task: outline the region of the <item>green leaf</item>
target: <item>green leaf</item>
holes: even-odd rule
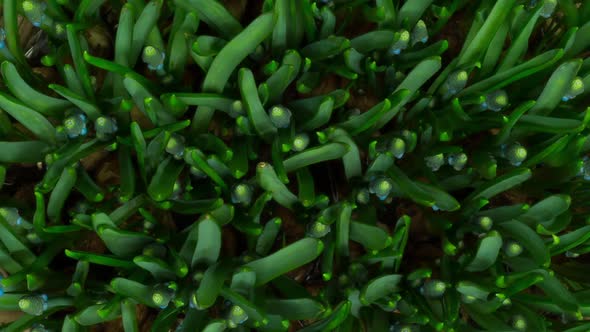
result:
[[[268,140],[274,135],[276,134],[277,130],[273,124],[269,116],[266,112],[260,100],[254,79],[253,73],[248,68],[242,68],[239,72],[238,77],[238,81],[242,97],[248,114],[248,118],[256,131],[264,138]]]
[[[397,113],[414,95],[422,85],[428,81],[434,74],[440,70],[441,66],[441,58],[438,56],[434,56],[423,60],[413,69],[397,87],[394,93],[401,90],[405,89],[409,92],[398,104],[394,106],[386,113],[382,115],[373,129],[379,129],[386,125]],[[393,100],[394,94],[389,98]]]
[[[258,17],[247,27],[227,44],[214,59],[203,82],[203,91],[219,93],[223,92],[225,86],[236,67],[250,54],[255,51],[259,44],[267,38],[272,31],[275,22],[272,13],[267,13]],[[199,107],[196,112],[192,122],[192,130],[199,133],[206,131],[213,115],[214,109],[207,107]],[[212,8],[217,8],[217,6],[203,3],[203,7]],[[217,13],[221,12],[218,8]],[[201,8],[200,11],[205,11]]]
[[[403,26],[408,29],[413,28],[418,21],[423,15],[425,11],[429,8],[433,1],[431,0],[410,0],[405,2],[403,6],[400,9],[397,15],[397,24]]]
[[[44,160],[45,156],[50,151],[50,147],[47,143],[40,141],[28,141],[10,142],[0,141],[0,151],[3,151],[0,155],[0,162],[5,163],[36,163]]]
[[[490,40],[491,41],[503,22],[511,11],[516,0],[499,0],[494,5],[489,15],[473,39],[466,48],[464,48],[459,56],[457,66],[461,66],[479,61],[481,57],[489,45]]]
[[[148,187],[148,193],[155,201],[162,201],[170,198],[174,190],[174,185],[184,167],[184,164],[176,161],[170,156],[159,165]]]
[[[537,224],[541,224],[545,226],[555,218],[568,210],[571,203],[571,198],[567,195],[559,194],[561,195],[553,195],[546,198],[537,203],[528,209],[524,214],[523,214],[516,218],[523,221],[532,226]]]
[[[197,225],[198,231],[198,239],[191,265],[193,268],[201,263],[208,265],[213,265],[218,260],[222,243],[222,236],[221,229],[217,223],[211,218],[206,215]]]
[[[528,252],[537,264],[544,267],[549,266],[550,262],[550,257],[549,248],[547,248],[544,242],[537,233],[524,223],[514,220],[498,224],[498,228],[506,234],[518,241]]]
[[[544,69],[549,67],[559,60],[563,55],[563,49],[554,49],[541,54],[523,63],[505,71],[494,75],[479,82],[469,86],[462,90],[458,95],[459,97],[476,93],[478,94],[491,92],[506,86],[514,82],[529,76]]]
[[[285,170],[289,173],[298,169],[330,160],[341,158],[346,155],[346,154],[350,149],[348,145],[341,143],[328,143],[323,145],[307,149],[292,156],[284,161]]]
[[[267,299],[265,302],[265,309],[271,314],[275,314],[289,320],[310,320],[315,319],[325,312],[326,308],[319,302],[308,298],[295,298],[293,299]]]
[[[579,59],[566,62],[561,65],[553,72],[540,96],[539,96],[535,105],[529,112],[532,115],[549,115],[561,102],[564,95],[569,91],[571,84],[582,64],[582,60]]]
[[[473,258],[466,267],[466,270],[472,272],[484,271],[490,267],[495,263],[500,250],[502,246],[502,238],[500,234],[496,231],[492,231],[485,236],[479,243],[477,252]]]
[[[350,225],[350,240],[354,241],[362,245],[368,250],[381,250],[387,247],[391,244],[392,239],[390,238],[388,233],[379,227],[370,225],[364,223],[358,222],[353,221]]]
[[[87,100],[84,96],[79,95],[65,87],[61,86],[57,84],[50,84],[49,87],[57,93],[62,96],[68,100],[73,104],[79,108],[87,115],[89,119],[94,120],[101,116],[101,112],[99,108],[91,102]]]
[[[120,230],[104,225],[106,226],[99,226],[97,233],[104,242],[108,249],[117,256],[124,257],[131,257],[137,253],[148,244],[154,241],[150,236],[142,233]]]
[[[368,282],[362,289],[360,295],[360,299],[361,303],[365,305],[369,305],[375,302],[384,297],[391,295],[391,294],[400,290],[398,286],[402,279],[402,275],[396,274],[392,274],[378,277]]]
[[[238,20],[227,10],[223,4],[216,2],[211,2],[207,0],[190,0],[186,1],[182,0],[175,0],[175,4],[179,6],[198,13],[198,17],[204,21],[208,25],[215,30],[222,36],[228,39],[232,38],[242,31],[242,28]],[[271,28],[268,30],[272,30],[272,26]]]
[[[71,103],[65,100],[54,98],[41,93],[30,86],[20,75],[15,65],[7,61],[3,61],[1,66],[1,70],[6,84],[11,93],[21,101],[31,108],[44,115],[55,115],[71,106]]]
[[[510,189],[528,180],[532,175],[530,169],[517,169],[511,172],[497,178],[484,184],[476,191],[469,196],[466,201],[471,203],[475,202],[480,199],[487,199],[491,198],[500,193]]]
[[[56,130],[46,118],[32,109],[22,104],[11,96],[3,92],[0,92],[0,108],[13,117],[26,128],[28,129],[36,136],[46,143],[51,144],[56,141]]]
[[[351,308],[352,305],[350,301],[342,301],[337,307],[333,309],[332,313],[327,317],[319,321],[313,323],[299,330],[299,331],[304,332],[310,332],[331,331],[333,330],[342,324],[350,314]]]
[[[323,244],[320,240],[312,238],[304,238],[285,247],[267,256],[246,264],[245,267],[251,268],[256,274],[256,285],[259,286],[265,284],[279,276],[310,262],[317,258],[323,250]]]
[[[279,179],[274,169],[270,164],[264,163],[259,163],[256,169],[256,178],[258,183],[263,189],[272,193],[272,198],[278,203],[290,209],[298,200],[297,196],[290,192],[283,182]]]

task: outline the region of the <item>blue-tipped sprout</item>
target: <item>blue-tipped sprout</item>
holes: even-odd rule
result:
[[[30,332],[47,332],[52,331],[48,329],[42,324],[35,324],[31,327]]]
[[[473,303],[478,300],[475,296],[465,294],[461,294],[461,301],[464,303],[469,304]]]
[[[19,299],[18,304],[20,310],[26,313],[31,315],[38,316],[42,315],[47,309],[47,305],[48,299],[47,295],[42,294],[40,295],[26,295]]]
[[[165,258],[167,250],[165,246],[161,244],[157,243],[152,243],[143,248],[142,253],[142,255],[161,258]]]
[[[389,178],[384,176],[380,176],[375,178],[369,183],[369,187],[368,189],[370,193],[374,194],[381,200],[385,200],[392,191],[393,189],[393,181]]]
[[[243,104],[241,100],[235,100],[232,104],[229,111],[229,115],[234,118],[236,118],[239,116],[245,115],[246,114],[244,110]]]
[[[306,149],[310,142],[309,134],[305,133],[301,133],[296,135],[293,139],[291,149],[296,152],[298,152],[302,151]]]
[[[438,298],[442,296],[445,292],[446,290],[446,285],[443,281],[437,280],[428,280],[430,281],[426,281],[420,289],[420,293],[424,296],[428,298]]]
[[[57,23],[53,25],[53,31],[56,37],[60,39],[65,39],[66,37],[66,29],[64,24],[62,23]]]
[[[580,169],[579,175],[580,174],[586,181],[590,181],[590,158],[586,157],[583,159],[583,163]]]
[[[331,227],[330,226],[318,221],[314,221],[316,222],[312,222],[307,225],[307,235],[310,237],[317,238],[321,238],[325,236],[331,231]]]
[[[364,205],[369,203],[370,199],[370,193],[368,189],[366,188],[362,188],[357,192],[356,197],[356,202]]]
[[[521,315],[516,315],[512,317],[512,322],[511,324],[514,329],[518,331],[526,331],[527,329],[527,323],[525,318]]]
[[[166,146],[166,152],[167,152],[172,155],[175,159],[179,160],[183,158],[184,155],[185,145],[184,143],[185,141],[184,137],[177,134],[172,134]]]
[[[551,17],[555,10],[557,4],[557,0],[545,0],[543,6],[539,15],[545,18],[547,18]]]
[[[490,217],[486,216],[482,216],[476,219],[476,223],[482,230],[486,232],[490,230],[492,230],[491,229],[493,225],[493,221]]]
[[[6,46],[6,33],[4,29],[0,27],[0,49],[4,49]]]
[[[414,325],[404,324],[398,324],[400,323],[392,325],[391,325],[389,329],[390,332],[418,332],[419,330],[420,329],[413,326]]]
[[[65,132],[69,138],[76,138],[80,136],[86,136],[88,132],[86,125],[87,119],[86,115],[82,113],[76,113],[69,116],[64,119],[63,125]]]
[[[491,111],[498,112],[508,105],[508,98],[507,93],[503,90],[497,90],[486,95],[485,100],[482,105],[483,108]]]
[[[4,276],[0,275],[0,296],[4,295],[5,291],[4,293],[4,289],[1,280],[2,282],[3,277]]]
[[[95,122],[96,137],[100,140],[104,141],[108,140],[113,137],[113,135],[117,132],[118,128],[115,119],[110,117],[101,116],[96,119]]]
[[[45,11],[47,6],[48,5],[44,2],[33,0],[26,0],[22,2],[22,8],[23,12],[28,19],[32,24],[32,25],[36,27],[40,27],[47,18]]]
[[[445,91],[445,96],[448,97],[454,95],[460,91],[466,86],[468,78],[468,73],[464,70],[457,70],[449,75],[449,76],[445,82],[443,87]]]
[[[237,305],[233,305],[230,309],[228,315],[227,321],[228,325],[228,327],[232,328],[236,328],[237,326],[242,324],[247,321],[249,317],[248,316],[244,309]]]
[[[207,177],[206,173],[205,173],[201,170],[198,168],[194,166],[191,166],[190,170],[190,174],[196,179],[203,179]]]
[[[517,242],[513,240],[508,240],[508,241],[504,243],[503,248],[505,254],[509,257],[515,257],[519,255],[523,252],[523,247]]]
[[[246,183],[239,183],[233,187],[231,195],[231,199],[232,203],[237,204],[248,205],[251,203],[253,195],[253,190],[252,186]]]
[[[580,254],[575,252],[570,251],[566,251],[565,253],[565,257],[570,258],[576,258],[580,256]]]
[[[21,226],[23,223],[23,219],[20,215],[17,209],[12,207],[1,207],[0,210],[0,216],[5,220],[12,226]]]
[[[583,80],[579,77],[575,77],[577,78],[574,78],[571,84],[570,88],[566,94],[562,97],[562,101],[566,102],[572,99],[573,99],[584,92],[584,84]]]
[[[389,52],[392,55],[398,55],[404,50],[407,48],[410,41],[410,33],[406,30],[405,29],[400,31],[397,35],[398,37],[394,44],[390,47]]]
[[[143,51],[142,58],[143,62],[147,64],[148,68],[151,70],[162,70],[164,66],[164,61],[166,57],[165,52],[153,46],[146,46]]]
[[[195,290],[190,297],[189,302],[189,307],[192,308],[199,310],[204,310],[205,308],[201,305],[199,303],[197,298],[196,291]],[[197,272],[193,277],[194,281],[200,282],[201,279],[202,281],[203,273],[201,272]]]
[[[443,153],[441,153],[434,155],[423,158],[425,159],[426,166],[428,167],[434,172],[438,171],[443,164],[444,166],[445,160]]]
[[[467,163],[468,159],[467,155],[464,153],[452,153],[448,155],[447,160],[448,164],[456,171],[460,171],[464,168]]]
[[[527,156],[527,150],[523,146],[518,143],[515,143],[509,146],[503,145],[502,148],[503,156],[514,166],[520,166]]]
[[[173,283],[166,283],[164,284],[159,284],[155,286],[152,292],[152,302],[156,305],[162,309],[166,308],[171,300],[174,298],[176,290],[176,285]]]
[[[414,27],[411,34],[412,46],[418,43],[426,43],[428,40],[429,36],[427,27],[424,21],[423,20],[419,20]]]
[[[173,199],[180,199],[185,190],[185,187],[183,182],[179,179],[177,179],[174,184],[173,187],[173,191],[171,197]]]
[[[269,111],[269,116],[273,125],[277,128],[286,128],[290,125],[291,121],[292,114],[290,110],[283,106],[278,105],[272,107]]]
[[[406,144],[404,140],[400,138],[396,137],[390,141],[389,148],[389,150],[395,158],[400,159],[404,156],[406,149]]]

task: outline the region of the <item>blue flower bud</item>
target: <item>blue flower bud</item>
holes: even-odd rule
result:
[[[476,223],[482,230],[487,232],[488,231],[492,228],[493,224],[493,220],[490,217],[486,216],[482,216],[476,219]]]
[[[508,105],[508,98],[507,93],[503,90],[497,90],[486,95],[484,103],[482,104],[482,108],[497,112],[501,110]]]
[[[323,223],[319,222],[315,221],[317,222],[312,222],[307,225],[307,235],[314,238],[321,238],[327,235],[331,230],[331,229],[330,225],[327,225]]]
[[[390,48],[388,52],[392,55],[398,55],[404,50],[407,48],[410,41],[410,33],[406,30],[402,30],[397,34],[398,38]]]
[[[523,252],[523,247],[517,242],[513,240],[508,240],[510,241],[505,242],[503,246],[504,253],[509,257],[515,257],[519,255]]]
[[[96,119],[95,122],[96,137],[100,140],[103,141],[107,140],[113,136],[117,132],[118,128],[116,122],[116,120],[110,117],[101,116]]]
[[[248,316],[244,309],[237,305],[233,305],[230,309],[229,311],[228,318],[228,326],[231,328],[236,328],[237,326],[242,324],[247,321],[249,317]]]
[[[441,153],[434,155],[423,158],[425,159],[426,166],[428,167],[434,172],[438,171],[445,161],[444,156],[442,153]]]
[[[184,141],[185,143],[185,141],[184,137],[177,134],[172,134],[166,146],[166,152],[167,152],[172,155],[175,159],[179,160],[183,158],[185,146]]]
[[[231,197],[232,203],[237,204],[249,205],[251,203],[253,194],[253,187],[246,183],[241,183],[235,185],[232,190]]]
[[[526,331],[527,327],[527,323],[525,318],[521,315],[515,315],[512,319],[512,327],[517,330],[520,331]]]
[[[543,6],[539,15],[545,18],[547,18],[551,17],[556,8],[557,2],[556,0],[545,0]]]
[[[466,86],[468,78],[468,73],[464,70],[458,70],[452,73],[451,73],[445,82],[444,87],[446,91],[446,95],[447,97],[455,94],[462,90]]]
[[[516,166],[520,166],[527,156],[527,150],[523,146],[518,143],[515,143],[507,147],[505,144],[502,148],[503,155],[512,165]]]
[[[85,136],[88,131],[86,126],[87,118],[85,114],[81,113],[75,113],[65,118],[63,124],[65,132],[69,138],[75,138],[81,136]]]
[[[23,223],[23,219],[16,208],[8,207],[1,207],[0,210],[0,216],[5,220],[12,226],[21,226]]]
[[[443,281],[437,280],[430,280],[425,282],[423,286],[420,289],[420,293],[426,297],[429,298],[438,298],[442,296],[445,292],[446,290],[446,285]]]
[[[356,197],[356,202],[360,204],[368,204],[370,200],[370,193],[368,189],[366,188],[362,188],[357,192]]]
[[[38,316],[42,315],[47,308],[47,303],[48,299],[47,295],[43,294],[41,295],[26,295],[21,298],[18,302],[19,309],[24,312],[31,315]]]
[[[32,25],[36,27],[40,27],[47,17],[45,11],[47,4],[44,2],[33,0],[26,0],[22,2],[22,6],[23,12],[32,24]]]
[[[6,33],[4,29],[0,27],[0,49],[2,49],[6,47],[5,40],[6,42]]]
[[[423,20],[419,20],[414,27],[411,35],[412,45],[414,45],[418,43],[425,43],[427,42],[429,37],[427,27]]]
[[[156,305],[162,309],[166,308],[171,300],[175,296],[176,286],[172,283],[167,283],[163,284],[159,284],[155,286],[152,292],[152,302]]]
[[[385,200],[390,193],[392,192],[393,188],[393,181],[389,178],[384,176],[380,176],[372,180],[369,185],[369,192],[376,195],[380,200]]]
[[[296,135],[293,139],[292,144],[291,150],[298,152],[302,151],[306,149],[310,142],[310,139],[307,133],[301,133]]]
[[[459,171],[463,169],[467,163],[468,159],[467,155],[464,153],[453,153],[448,155],[447,160],[448,164],[453,167],[456,171]]]
[[[585,88],[583,80],[579,77],[575,77],[577,78],[574,78],[568,91],[562,98],[562,101],[568,101],[574,98],[583,93]]]
[[[285,107],[278,105],[280,106],[275,106],[271,108],[269,112],[269,116],[271,120],[275,127],[280,128],[287,128],[290,124],[292,115],[290,110]]]
[[[150,70],[159,70],[163,69],[164,63],[166,56],[165,52],[153,46],[146,46],[143,51],[142,59],[147,65]]]
[[[404,140],[396,137],[391,140],[389,146],[389,150],[393,155],[395,158],[400,159],[404,156],[406,149],[406,144]]]

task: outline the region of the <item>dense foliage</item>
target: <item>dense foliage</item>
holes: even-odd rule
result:
[[[586,253],[590,252],[590,180],[589,99],[584,87],[590,86],[590,0],[481,0],[332,0],[149,0],[3,0],[0,39],[0,267],[5,274],[0,283],[0,310],[25,312],[1,331],[86,331],[101,325],[105,331],[349,331],[580,331],[590,331],[590,270]]]

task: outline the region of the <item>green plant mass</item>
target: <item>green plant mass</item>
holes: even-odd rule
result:
[[[0,330],[8,332],[40,331],[269,332],[471,332],[481,331],[590,332],[590,0],[0,0]]]

